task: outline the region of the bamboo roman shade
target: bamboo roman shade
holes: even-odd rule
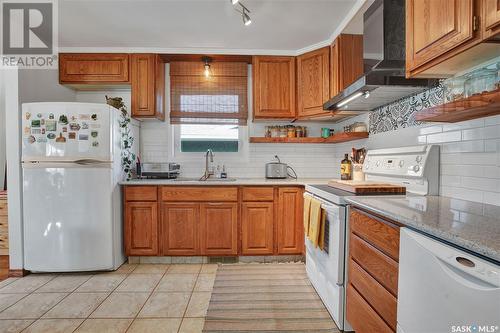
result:
[[[192,124],[236,124],[245,125],[248,117],[247,92],[247,64],[242,62],[217,62],[211,63],[211,75],[207,78],[204,74],[204,62],[175,61],[170,63],[170,79],[171,101],[170,119],[173,124],[187,123]]]

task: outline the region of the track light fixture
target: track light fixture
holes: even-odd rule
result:
[[[235,5],[235,10],[242,15],[242,19],[245,26],[249,26],[252,22],[252,21],[249,15],[250,11],[250,10],[241,3],[240,0],[230,0],[231,3],[234,7]]]

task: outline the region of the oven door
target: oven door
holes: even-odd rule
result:
[[[309,193],[303,194],[312,196],[322,202],[322,208],[327,212],[326,220],[328,232],[325,233],[328,238],[324,240],[328,250],[324,251],[315,247],[310,240],[305,237],[306,251],[306,272],[312,284],[339,328],[344,330],[344,254],[346,214],[346,207],[331,203]]]
[[[344,285],[344,254],[345,249],[344,244],[346,208],[345,206],[341,206],[328,202],[315,196],[314,197],[322,202],[321,208],[326,212],[326,217],[327,229],[325,243],[327,247],[324,251],[319,248],[315,248],[311,241],[306,236],[306,246],[311,257],[331,281],[340,286]]]

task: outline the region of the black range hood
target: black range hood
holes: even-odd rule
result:
[[[405,79],[405,0],[376,0],[367,10],[364,14],[364,25],[363,44],[364,70],[365,74],[323,105],[324,110],[333,110],[338,114],[343,112],[352,116],[365,112],[370,111],[404,97],[423,91],[436,85],[438,80],[432,79]],[[342,121],[347,117],[341,117]]]

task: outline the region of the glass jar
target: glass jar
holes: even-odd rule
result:
[[[466,76],[459,76],[461,77],[452,78],[448,79],[443,82],[444,94],[444,102],[450,102],[462,99],[465,97],[465,88]]]
[[[287,130],[287,137],[290,138],[295,138],[296,136],[296,131],[294,126],[289,126]]]
[[[465,97],[469,97],[478,94],[494,90],[495,88],[498,73],[497,70],[489,69],[482,69],[477,71],[470,74],[465,82]]]
[[[279,130],[278,126],[272,126],[271,129],[271,137],[279,137]]]
[[[286,127],[287,126],[280,126],[279,137],[284,138],[288,137],[287,136],[288,131]]]

